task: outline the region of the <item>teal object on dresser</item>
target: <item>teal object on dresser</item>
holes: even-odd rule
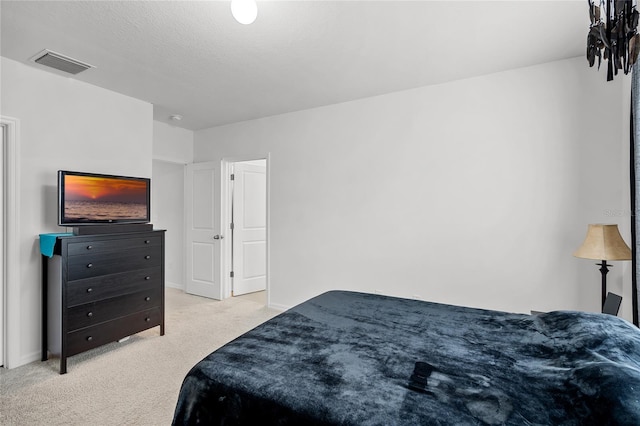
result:
[[[43,310],[42,361],[47,360],[50,354],[58,355],[60,359],[60,374],[67,373],[67,358],[74,355],[123,338],[153,327],[160,326],[160,336],[164,335],[164,230],[92,235],[59,234],[55,236],[51,258],[43,249],[42,262]],[[42,234],[41,247],[44,239],[50,240],[50,236]]]
[[[40,244],[40,251],[42,255],[50,258],[53,257],[53,253],[56,241],[58,237],[64,237],[74,235],[71,233],[50,233],[46,234],[39,234]]]

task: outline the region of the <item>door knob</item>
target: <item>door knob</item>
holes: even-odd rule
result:
[[[218,235],[220,234],[213,236],[213,239],[219,240],[217,239],[222,239],[224,238],[223,235]]]

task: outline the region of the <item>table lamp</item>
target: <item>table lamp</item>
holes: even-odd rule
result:
[[[622,238],[616,224],[589,224],[587,234],[585,239],[581,246],[572,254],[576,257],[587,259],[601,260],[601,263],[596,265],[601,266],[600,270],[602,277],[602,307],[606,298],[606,275],[609,271],[608,267],[613,265],[606,264],[608,260],[631,260],[631,250]]]

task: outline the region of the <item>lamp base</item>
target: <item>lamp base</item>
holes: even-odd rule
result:
[[[601,307],[604,308],[604,306],[607,294],[606,277],[606,276],[609,271],[609,267],[613,265],[611,265],[607,264],[606,260],[602,260],[600,264],[596,264],[596,265],[601,266],[600,271],[602,276],[601,289],[601,301],[602,299]]]

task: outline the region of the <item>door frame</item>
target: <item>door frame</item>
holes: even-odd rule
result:
[[[2,294],[1,307],[3,318],[2,324],[3,328],[0,333],[2,339],[3,359],[5,369],[21,365],[20,354],[20,272],[20,245],[18,239],[18,234],[20,229],[19,214],[20,196],[19,171],[20,121],[15,118],[0,115],[0,123],[5,130],[6,142],[4,157],[4,203],[3,221],[0,225],[4,227],[3,232],[5,243],[3,253],[4,273],[0,281]]]
[[[223,157],[221,163],[221,233],[229,238],[222,239],[221,252],[222,294],[223,299],[231,297],[232,285],[230,274],[232,270],[231,256],[232,244],[231,232],[230,228],[232,208],[232,183],[230,179],[231,171],[233,164],[237,162],[253,161],[258,160],[266,160],[266,290],[267,306],[270,306],[270,161],[270,152],[264,156],[254,155],[255,156],[229,157]]]

